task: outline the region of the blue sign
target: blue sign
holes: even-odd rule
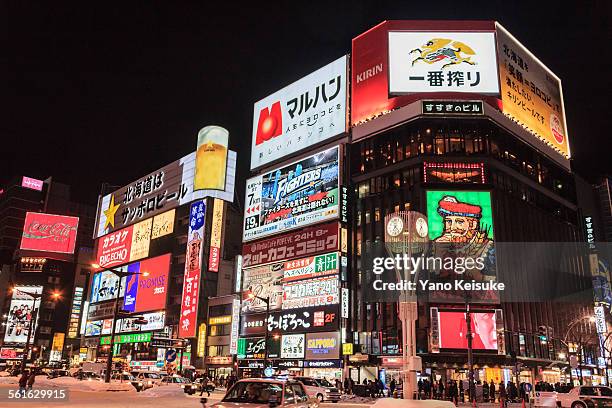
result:
[[[272,377],[274,373],[274,369],[271,367],[266,367],[264,371],[264,376],[267,377]]]
[[[135,311],[136,300],[138,285],[138,279],[139,275],[135,274],[140,271],[140,262],[136,262],[128,265],[127,269],[128,273],[132,273],[133,274],[126,277],[125,286],[125,294],[123,307],[125,311],[131,312]]]
[[[194,231],[199,229],[203,227],[205,220],[205,214],[206,210],[205,205],[203,200],[200,200],[193,203],[190,208],[190,221],[189,227],[190,231]]]
[[[166,361],[170,363],[176,360],[177,356],[177,353],[175,349],[170,349],[166,351],[165,356]]]

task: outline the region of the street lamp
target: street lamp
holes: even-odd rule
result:
[[[105,376],[105,382],[108,383],[110,382],[111,374],[114,345],[115,329],[117,316],[120,314],[118,310],[119,301],[118,303],[121,290],[121,283],[123,278],[128,276],[137,275],[147,276],[150,274],[147,272],[126,272],[110,268],[105,268],[105,270],[109,271],[116,275],[119,279],[116,297],[115,298],[115,303],[113,308],[113,312],[111,328],[111,332],[109,344],[109,348],[106,367]],[[96,269],[100,269],[100,265],[96,264],[90,265]]]
[[[582,321],[587,320],[591,323],[595,323],[595,316],[591,315],[587,315],[583,316],[580,316],[575,319],[568,325],[566,333],[562,341],[564,345],[568,348],[568,353],[572,353],[571,352],[568,342],[568,337],[576,325]],[[578,362],[578,366],[579,380],[582,384],[581,376],[582,378],[581,367],[580,361]],[[570,381],[573,383],[572,369],[571,364],[571,357],[570,359]],[[580,342],[580,352],[582,352],[582,342]],[[578,353],[578,350],[575,352]]]
[[[265,333],[264,342],[265,346],[264,353],[264,371],[267,367],[268,357],[268,321],[270,310],[270,300],[269,296],[265,298],[258,296],[251,292],[247,295],[250,300],[258,299],[266,304],[266,312],[264,326],[265,324]]]
[[[21,373],[23,373],[25,369],[30,346],[30,342],[34,340],[32,337],[35,326],[38,316],[40,307],[36,309],[36,304],[37,300],[42,298],[45,295],[42,293],[34,293],[21,290],[15,287],[14,286],[11,290],[12,294],[16,291],[31,297],[33,302],[32,307],[32,312],[31,312],[27,338],[21,363]],[[60,296],[59,292],[54,292],[52,295],[53,300],[58,300]]]

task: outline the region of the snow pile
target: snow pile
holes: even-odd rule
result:
[[[67,388],[71,390],[92,392],[109,391],[136,392],[134,386],[129,382],[117,382],[113,381],[110,383],[106,383],[102,381],[94,380],[80,380],[70,377],[61,377],[50,380],[46,379],[39,382],[37,378],[35,385],[52,387],[55,388]]]
[[[11,374],[7,371],[0,371],[0,377],[9,377],[10,375]]]
[[[18,384],[19,377],[14,377],[10,376],[12,377],[0,377],[0,384]]]
[[[344,402],[354,403],[367,404],[371,404],[375,401],[373,398],[369,397],[363,397],[357,396],[353,394],[344,394],[342,395],[341,396],[341,401]]]
[[[151,388],[138,393],[139,396],[146,397],[187,397],[187,395],[182,388],[175,386],[155,386]]]
[[[436,400],[413,400],[403,399],[385,398],[381,398],[376,401],[372,407],[373,408],[455,408],[455,406],[452,402],[448,401]]]

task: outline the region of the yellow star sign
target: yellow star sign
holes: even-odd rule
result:
[[[111,200],[107,209],[103,211],[106,218],[104,229],[108,228],[109,223],[114,229],[114,217],[120,205],[120,204],[115,205],[114,202],[114,195],[111,195]]]

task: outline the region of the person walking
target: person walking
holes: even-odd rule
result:
[[[440,379],[438,383],[438,399],[443,399],[444,397],[445,386],[444,385],[442,379]]]
[[[389,396],[392,397],[394,396],[394,392],[396,388],[397,383],[396,382],[395,377],[393,377],[391,381],[389,386],[390,394]]]
[[[499,384],[499,401],[502,402],[505,406],[506,400],[506,389],[502,379]]]
[[[27,388],[28,390],[32,390],[34,382],[35,382],[35,370],[32,370],[28,378],[27,383]]]
[[[458,406],[458,392],[459,394],[457,383],[455,380],[452,380],[451,384],[449,388],[449,396],[452,403],[456,406]]]
[[[423,382],[420,378],[417,383],[418,387],[418,392],[417,399],[423,399],[422,395],[423,391]]]
[[[29,376],[29,371],[25,369],[20,378],[18,383],[19,385],[19,392],[21,396],[25,396],[25,393]]]
[[[202,377],[200,397],[201,396],[202,396],[204,391],[208,392],[207,393],[207,396],[210,397],[210,393],[208,385],[209,384],[209,380],[207,375],[205,375]]]
[[[490,402],[494,403],[496,398],[495,389],[495,385],[493,381],[493,379],[490,380],[489,388]]]
[[[483,383],[483,388],[482,386],[483,394],[483,402],[488,402],[489,400],[489,396],[490,390],[489,385],[485,380]]]
[[[350,382],[348,377],[344,379],[343,390],[345,394],[350,394]]]

